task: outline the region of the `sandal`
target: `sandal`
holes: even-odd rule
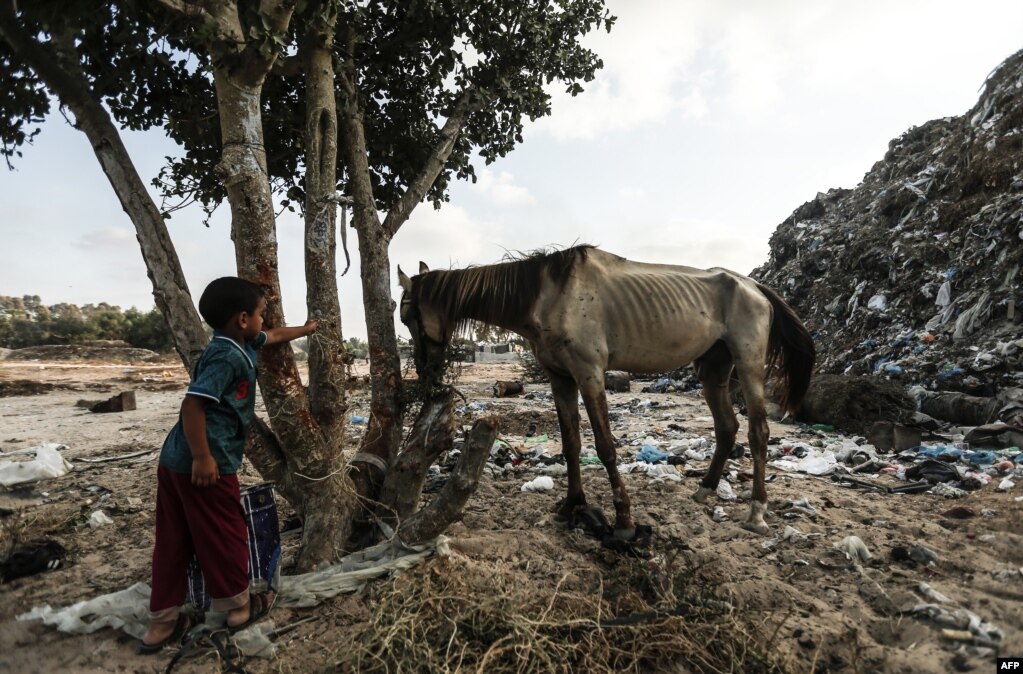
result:
[[[184,635],[198,623],[190,616],[184,613],[179,613],[172,633],[162,640],[152,644],[148,644],[141,640],[135,649],[138,655],[150,655],[158,652],[168,645],[181,641]]]
[[[276,592],[271,598],[268,592],[261,592],[250,596],[250,615],[245,621],[237,625],[227,625],[226,628],[229,634],[233,634],[249,627],[266,616],[270,611],[274,605],[277,597]]]

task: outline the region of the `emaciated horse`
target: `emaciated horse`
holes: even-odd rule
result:
[[[398,270],[403,293],[400,318],[412,333],[417,368],[443,351],[457,329],[462,331],[474,320],[511,330],[526,338],[551,381],[568,469],[568,492],[557,516],[570,519],[575,508],[586,504],[580,477],[579,393],[591,423],[598,455],[609,476],[616,513],[615,536],[629,540],[636,534],[628,495],[618,472],[604,385],[604,372],[609,369],[651,374],[669,371],[694,361],[714,421],[716,446],[711,464],[694,498],[702,504],[717,489],[724,465],[734,445],[738,424],[729,396],[729,381],[734,367],[748,408],[749,440],[754,468],[753,502],[743,527],[760,534],[767,534],[765,472],[769,429],[765,409],[765,372],[779,365],[775,391],[784,410],[795,411],[807,389],[816,356],[812,339],[795,313],[775,292],[749,278],[724,269],[701,270],[688,267],[633,262],[587,245],[549,253],[540,253],[514,261],[463,269],[431,271],[420,262],[420,274],[412,278]]]

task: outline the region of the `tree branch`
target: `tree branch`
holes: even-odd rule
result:
[[[212,21],[213,17],[208,13],[206,9],[198,5],[187,2],[184,0],[157,0],[158,4],[170,11],[190,19],[196,19],[202,21]]]
[[[420,173],[412,182],[398,201],[389,211],[382,226],[389,237],[393,237],[397,231],[408,219],[412,211],[423,199],[443,169],[454,148],[455,143],[468,116],[476,107],[470,103],[472,89],[464,91],[453,112],[442,128],[438,141]]]
[[[451,475],[438,494],[421,510],[402,521],[397,531],[397,538],[405,544],[414,545],[430,540],[441,534],[454,521],[460,516],[463,507],[475,491],[498,432],[498,419],[492,416],[476,421],[469,433],[463,450]]]

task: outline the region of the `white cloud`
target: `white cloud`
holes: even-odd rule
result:
[[[131,251],[137,254],[139,245],[134,231],[124,227],[105,227],[87,232],[80,237],[78,244],[83,247],[93,250]]]
[[[633,221],[626,230],[618,231],[603,242],[602,248],[635,261],[665,264],[690,266],[698,268],[723,267],[746,275],[767,258],[767,242],[751,236],[740,229],[716,220],[678,219],[653,225],[646,219]],[[656,237],[636,237],[636,232],[656,232]]]
[[[604,134],[670,118],[695,119],[705,115],[708,109],[700,85],[706,74],[692,66],[701,44],[694,23],[688,17],[707,3],[697,3],[695,11],[691,3],[626,2],[608,2],[612,13],[620,17],[609,34],[602,31],[586,36],[584,44],[598,53],[604,64],[594,81],[584,85],[585,93],[575,97],[568,95],[560,84],[551,87],[553,115],[539,120],[531,127],[538,132],[560,139],[591,139]]]
[[[636,186],[627,185],[622,187],[618,190],[618,197],[623,200],[632,201],[644,199],[646,197],[647,193],[646,189]]]
[[[488,169],[483,169],[478,174],[475,189],[479,191],[492,201],[500,205],[530,205],[535,203],[536,199],[532,196],[527,188],[517,184],[513,175],[505,171],[495,172]]]

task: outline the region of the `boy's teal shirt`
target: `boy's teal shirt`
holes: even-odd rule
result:
[[[205,399],[206,432],[211,453],[222,475],[236,473],[242,461],[246,435],[254,414],[256,377],[258,350],[267,340],[266,332],[262,332],[253,340],[241,345],[230,338],[215,331],[213,339],[203,352],[195,368],[186,395],[195,396]],[[160,464],[173,472],[190,474],[192,470],[192,454],[186,439],[180,417],[166,439],[160,455]]]

